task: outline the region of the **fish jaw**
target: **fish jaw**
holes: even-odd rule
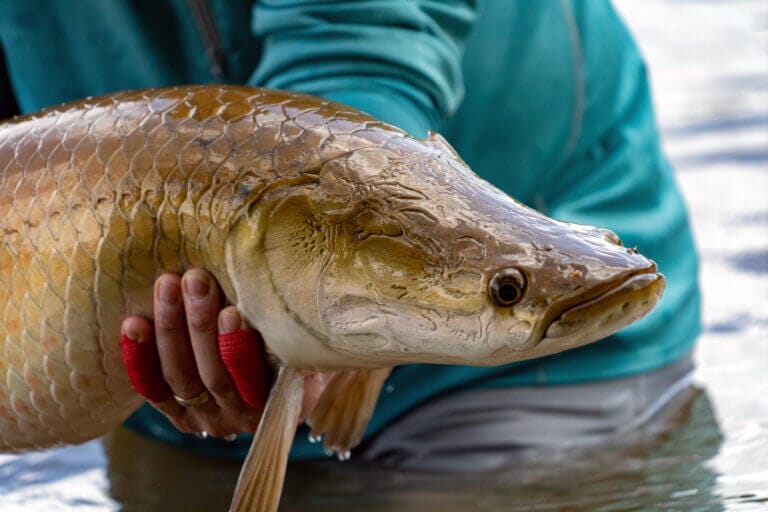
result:
[[[558,316],[548,327],[540,343],[551,342],[567,337],[571,337],[585,325],[590,324],[600,326],[592,330],[590,337],[600,338],[612,334],[622,327],[640,318],[649,312],[656,304],[660,298],[665,286],[665,277],[659,273],[641,273],[630,277],[617,287],[606,292],[591,300],[568,309]]]
[[[651,269],[624,276],[612,287],[592,297],[587,296],[580,302],[566,306],[554,315],[553,319],[542,326],[541,338],[536,342],[535,346],[526,352],[526,358],[541,357],[584,345],[611,335],[648,314],[660,300],[667,283],[663,274],[656,272],[655,266]]]

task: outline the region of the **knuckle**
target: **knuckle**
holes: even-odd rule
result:
[[[223,375],[217,375],[208,378],[205,382],[206,387],[212,394],[229,399],[233,391],[233,387],[229,378]]]
[[[214,437],[221,438],[226,437],[232,433],[233,429],[228,428],[222,425],[209,425],[206,429],[207,432]]]
[[[236,422],[238,426],[238,430],[242,432],[255,432],[255,431],[259,424],[262,416],[262,411],[253,409],[249,406],[245,405],[244,409],[240,410],[236,416]]]
[[[259,425],[261,417],[261,414],[249,417],[245,419],[243,426],[243,430],[247,432],[255,432]]]
[[[205,413],[200,413],[197,418],[200,426],[199,430],[203,430],[213,437],[224,437],[229,435],[231,429],[227,421],[222,416],[220,412],[212,410]]]
[[[211,315],[209,310],[205,310],[188,315],[187,320],[190,329],[200,332],[207,333],[216,333],[216,314]]]
[[[185,433],[192,433],[193,429],[191,427],[188,420],[183,413],[179,416],[171,414],[165,411],[160,411],[164,413],[174,427],[179,431]]]
[[[172,335],[183,334],[183,325],[177,314],[168,314],[168,312],[158,311],[155,318],[155,325],[156,335]]]
[[[200,394],[202,387],[200,383],[194,380],[176,375],[170,375],[164,373],[164,377],[174,394],[184,398],[191,398]]]

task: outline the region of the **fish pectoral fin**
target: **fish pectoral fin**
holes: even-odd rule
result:
[[[348,452],[360,442],[373,412],[383,384],[391,372],[391,368],[339,372],[326,387],[313,411],[306,422],[311,427],[311,436],[317,438],[324,433],[324,447],[337,453],[341,459],[347,458]]]
[[[296,370],[284,367],[280,367],[276,381],[271,390],[264,412],[241,470],[231,505],[230,511],[244,512],[248,511],[271,512],[277,511],[282,491],[289,452],[294,438],[303,399],[304,374]]]

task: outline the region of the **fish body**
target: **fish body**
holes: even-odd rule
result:
[[[409,363],[496,365],[558,352],[602,338],[646,314],[658,300],[665,284],[654,263],[625,246],[608,230],[555,221],[519,203],[474,174],[438,134],[420,140],[351,108],[306,95],[236,86],[191,86],[128,92],[68,104],[0,123],[0,451],[17,451],[85,441],[113,429],[143,402],[130,386],[119,348],[121,319],[132,314],[152,318],[152,288],[157,275],[201,266],[214,274],[229,302],[262,334],[275,365],[303,371],[374,369]]]

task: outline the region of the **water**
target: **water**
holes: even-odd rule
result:
[[[644,432],[596,452],[568,453],[546,461],[522,464],[492,477],[446,477],[375,471],[361,467],[359,462],[291,465],[281,511],[470,511],[620,511],[643,510],[690,511],[739,511],[768,510],[768,52],[768,4],[762,0],[617,0],[617,5],[639,40],[650,63],[658,111],[667,149],[678,171],[678,180],[689,202],[702,259],[705,330],[696,352],[698,391],[681,398],[662,431]],[[94,510],[225,510],[238,472],[238,463],[204,458],[120,430],[106,438],[77,447],[19,456],[0,455],[0,511]]]

